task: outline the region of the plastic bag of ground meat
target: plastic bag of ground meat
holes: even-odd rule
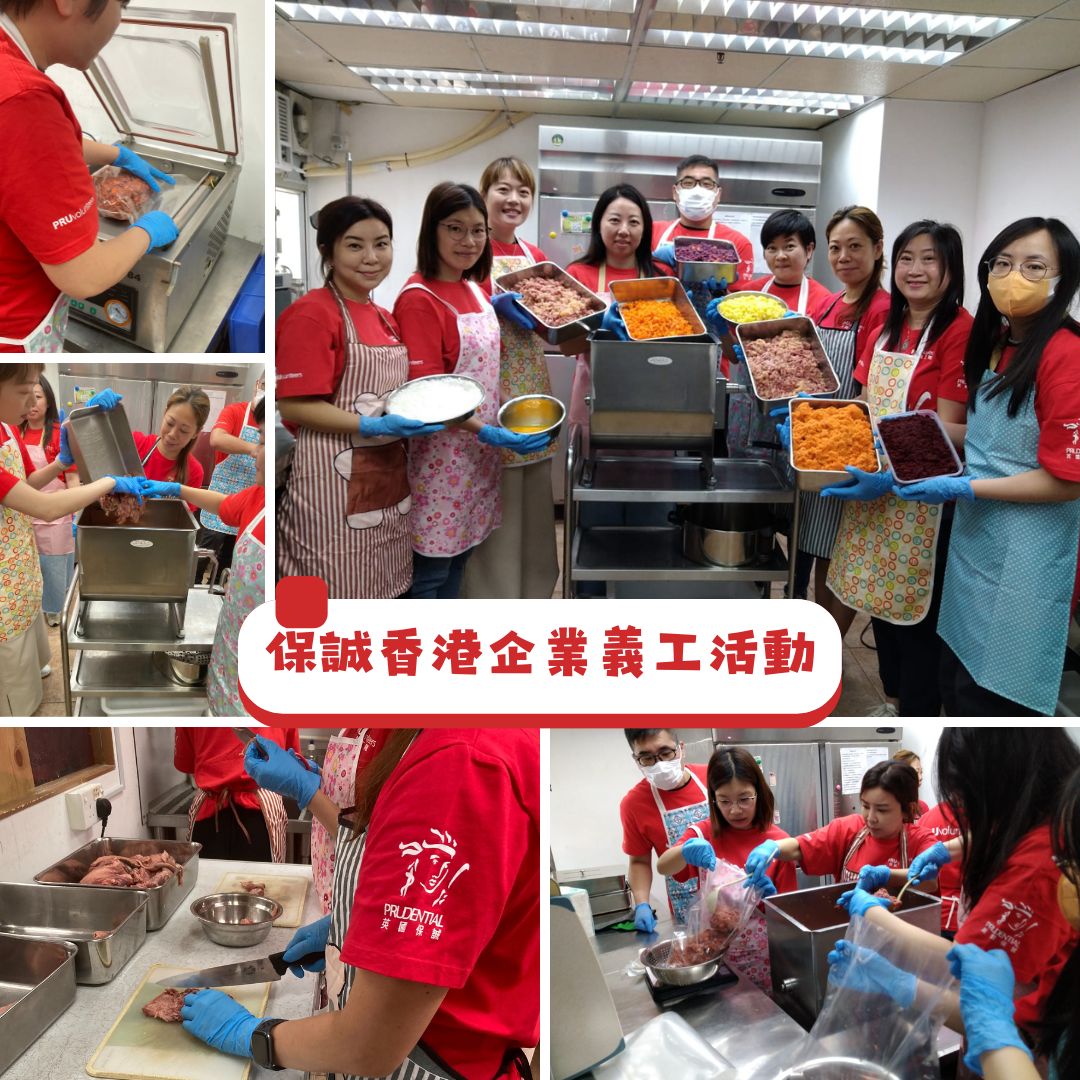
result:
[[[102,167],[93,176],[98,211],[101,216],[132,223],[149,209],[155,193],[146,182],[126,171],[110,165]]]
[[[744,886],[747,874],[743,868],[719,859],[713,871],[700,871],[698,899],[688,913],[685,929],[685,938],[677,937],[680,943],[673,951],[669,962],[674,966],[688,966],[704,962],[722,955],[747,922],[760,899],[760,892]]]

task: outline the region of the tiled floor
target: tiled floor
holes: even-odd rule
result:
[[[41,705],[33,716],[67,716],[64,702],[62,662],[60,652],[60,627],[49,627],[49,638],[52,654],[50,664],[52,672],[43,682],[43,699]]]

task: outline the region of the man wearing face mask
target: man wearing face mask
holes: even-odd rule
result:
[[[739,278],[745,280],[753,276],[754,260],[752,245],[745,235],[713,220],[713,214],[720,201],[722,192],[716,161],[701,155],[691,155],[678,163],[672,194],[680,215],[674,222],[654,221],[652,242],[654,258],[674,267],[674,255],[672,243],[675,237],[686,236],[701,239],[726,240],[734,246],[739,256]]]
[[[623,850],[629,857],[629,881],[633,898],[635,927],[640,931],[650,933],[656,928],[656,917],[649,900],[653,877],[652,853],[661,854],[680,840],[690,826],[709,818],[706,781],[707,765],[686,765],[683,760],[684,745],[671,729],[624,729],[632,756],[643,777],[624,797],[619,807],[623,830]],[[669,877],[666,881],[670,908],[676,921],[683,921],[696,898],[698,878],[683,883]]]

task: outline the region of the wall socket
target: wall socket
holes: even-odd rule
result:
[[[74,830],[85,830],[90,828],[99,820],[96,810],[96,800],[104,796],[104,790],[101,784],[95,783],[88,783],[65,793],[65,798],[69,821]]]

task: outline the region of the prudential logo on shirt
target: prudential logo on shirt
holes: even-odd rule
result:
[[[79,210],[74,213],[65,215],[60,218],[53,221],[52,226],[55,231],[80,219],[95,205],[95,198],[91,197]]]
[[[429,829],[430,839],[415,839],[398,845],[401,857],[409,860],[405,868],[403,882],[399,896],[414,903],[385,903],[381,929],[406,933],[411,926],[416,937],[429,936],[431,940],[437,940],[443,931],[443,914],[434,910],[445,903],[450,889],[458,878],[470,869],[470,863],[460,861],[457,841],[450,833],[435,829]]]

